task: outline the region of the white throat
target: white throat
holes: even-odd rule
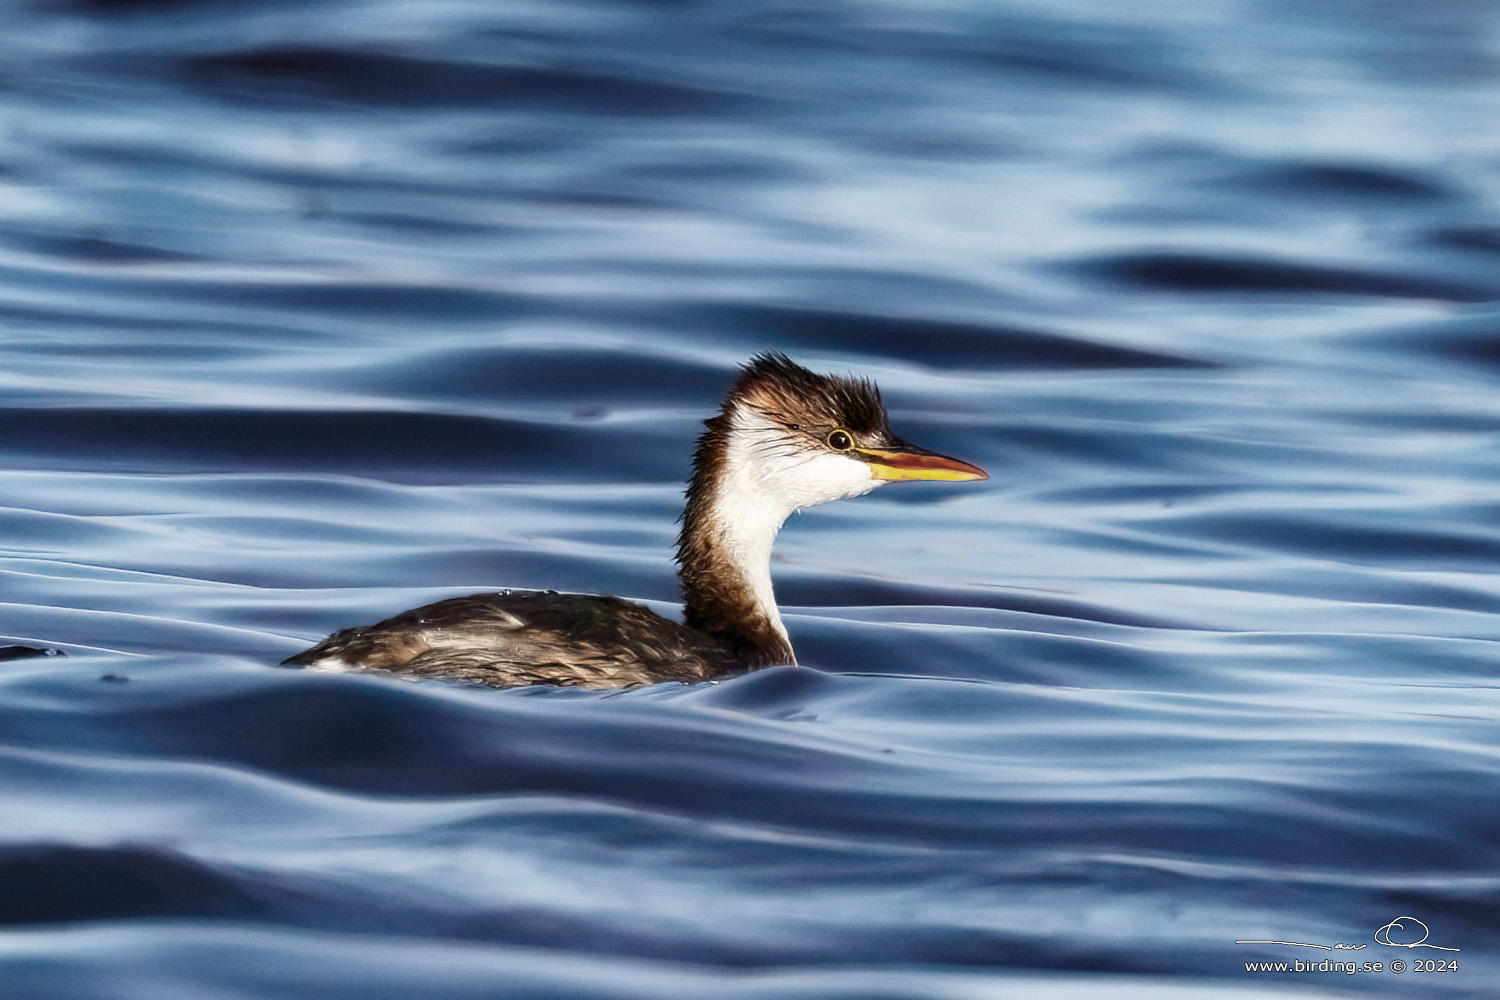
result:
[[[866,462],[828,451],[809,453],[806,441],[742,403],[732,410],[722,475],[713,496],[711,511],[723,549],[750,587],[761,611],[785,639],[786,635],[772,588],[770,561],[775,538],[788,515],[802,507],[862,495],[879,485]]]

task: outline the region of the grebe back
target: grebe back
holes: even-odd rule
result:
[[[325,670],[372,670],[506,687],[545,684],[609,687],[672,681],[693,682],[796,661],[775,601],[770,575],[771,546],[785,518],[801,507],[862,495],[887,482],[918,480],[981,480],[989,477],[976,466],[908,444],[891,433],[878,389],[868,380],[814,374],[779,353],[767,352],[746,364],[697,444],[676,553],[685,607],[683,625],[663,618],[641,605],[611,597],[524,591],[479,594],[443,600],[364,627],[341,630],[283,664]]]

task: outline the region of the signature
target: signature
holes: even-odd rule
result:
[[[1426,948],[1457,953],[1460,949],[1426,943],[1430,933],[1426,924],[1413,916],[1403,915],[1395,918],[1377,929],[1372,937],[1375,943],[1384,946],[1410,949]],[[1330,945],[1314,943],[1277,940],[1241,940],[1233,942],[1237,944],[1264,944],[1321,949],[1326,951],[1345,950],[1363,950],[1367,944],[1337,943]],[[1421,936],[1412,942],[1392,938],[1393,933],[1406,938],[1417,933],[1419,928]]]

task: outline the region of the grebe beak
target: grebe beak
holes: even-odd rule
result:
[[[898,448],[890,449],[855,449],[855,453],[870,463],[872,478],[882,481],[903,481],[926,480],[956,481],[987,480],[988,476],[981,468],[967,462],[901,442]]]

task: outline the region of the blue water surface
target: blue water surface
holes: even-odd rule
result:
[[[1076,0],[27,0],[0,39],[0,641],[69,653],[0,662],[0,991],[6,1000],[637,998],[1490,997],[1500,976],[1500,10],[1488,4],[1261,0],[1114,5]],[[274,669],[315,637],[446,596],[510,586],[619,594],[675,612],[672,546],[692,439],[746,356],[773,347],[814,368],[877,378],[901,435],[988,468],[988,484],[908,484],[792,519],[773,569],[802,665],[691,688],[501,691]]]

